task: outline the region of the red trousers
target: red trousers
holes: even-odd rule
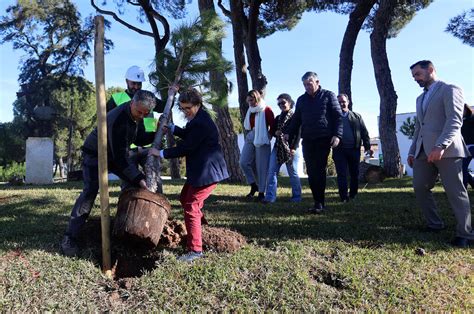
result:
[[[217,183],[213,183],[211,184],[199,187],[194,187],[188,184],[185,184],[182,189],[180,196],[180,201],[184,210],[184,217],[187,233],[187,247],[188,251],[202,252],[202,244],[201,221],[203,219],[204,215],[201,210],[206,200],[217,185]]]

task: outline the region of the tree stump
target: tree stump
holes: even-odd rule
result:
[[[386,177],[385,173],[382,167],[368,163],[362,161],[359,165],[359,182],[364,183],[368,183],[372,184],[377,183],[381,183]]]
[[[171,210],[171,205],[164,195],[157,193],[153,193],[144,189],[128,189],[123,191],[119,198],[117,213],[114,224],[113,235],[127,242],[138,243],[148,246],[156,246],[160,239],[163,228],[167,220]]]

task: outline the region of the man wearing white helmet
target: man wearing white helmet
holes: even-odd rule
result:
[[[127,69],[125,75],[125,79],[127,87],[126,91],[114,93],[107,103],[106,108],[108,112],[119,106],[131,101],[134,95],[137,91],[142,89],[142,82],[146,81],[143,69],[138,66],[134,65]],[[138,136],[143,136],[143,132],[149,133],[156,131],[156,121],[153,117],[153,112],[150,112],[150,114],[138,123]],[[146,161],[147,150],[132,144],[130,148],[130,157],[134,163],[139,164],[144,168],[144,165]],[[162,113],[164,108],[164,103],[159,99],[155,97],[156,105],[154,109],[155,112]],[[145,146],[149,147],[150,145]]]
[[[127,88],[126,90],[122,92],[114,93],[107,103],[107,112],[124,103],[131,100],[133,96],[137,90],[141,90],[142,86],[142,82],[146,81],[145,77],[144,72],[139,66],[134,65],[129,68],[126,72],[125,77]]]

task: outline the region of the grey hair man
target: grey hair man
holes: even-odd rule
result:
[[[321,87],[318,76],[315,72],[306,72],[302,78],[303,85],[305,89],[305,93],[298,98],[296,103],[294,115],[288,129],[288,135],[289,143],[293,143],[293,138],[297,136],[301,127],[301,132],[303,155],[306,165],[308,176],[308,180],[313,196],[314,202],[314,206],[307,210],[311,213],[320,213],[324,210],[325,206],[326,168],[330,149],[336,147],[342,137],[342,123],[341,108],[334,93]]]
[[[155,97],[152,92],[144,90],[137,90],[132,100],[114,109],[107,114],[107,140],[108,170],[118,176],[127,184],[122,186],[132,186],[146,188],[145,176],[130,159],[128,152],[130,144],[146,145],[152,142],[154,138],[154,133],[140,132],[136,126],[155,108]],[[99,190],[98,169],[98,133],[96,128],[87,137],[82,148],[83,161],[82,168],[84,187],[72,210],[67,229],[61,243],[61,252],[67,256],[74,256],[78,254],[77,238],[90,213]]]

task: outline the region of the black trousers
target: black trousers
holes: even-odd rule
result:
[[[359,164],[360,162],[360,148],[341,148],[337,147],[333,150],[333,154],[332,156],[335,164],[337,175],[337,179],[339,195],[342,200],[347,200],[349,198],[353,198],[357,195],[358,191]],[[350,191],[348,195],[347,175],[348,171],[350,176]]]
[[[319,204],[325,205],[326,172],[327,163],[330,150],[330,144],[331,138],[321,138],[312,140],[304,139],[302,143],[303,155],[306,165],[308,180],[313,196],[315,206]]]

